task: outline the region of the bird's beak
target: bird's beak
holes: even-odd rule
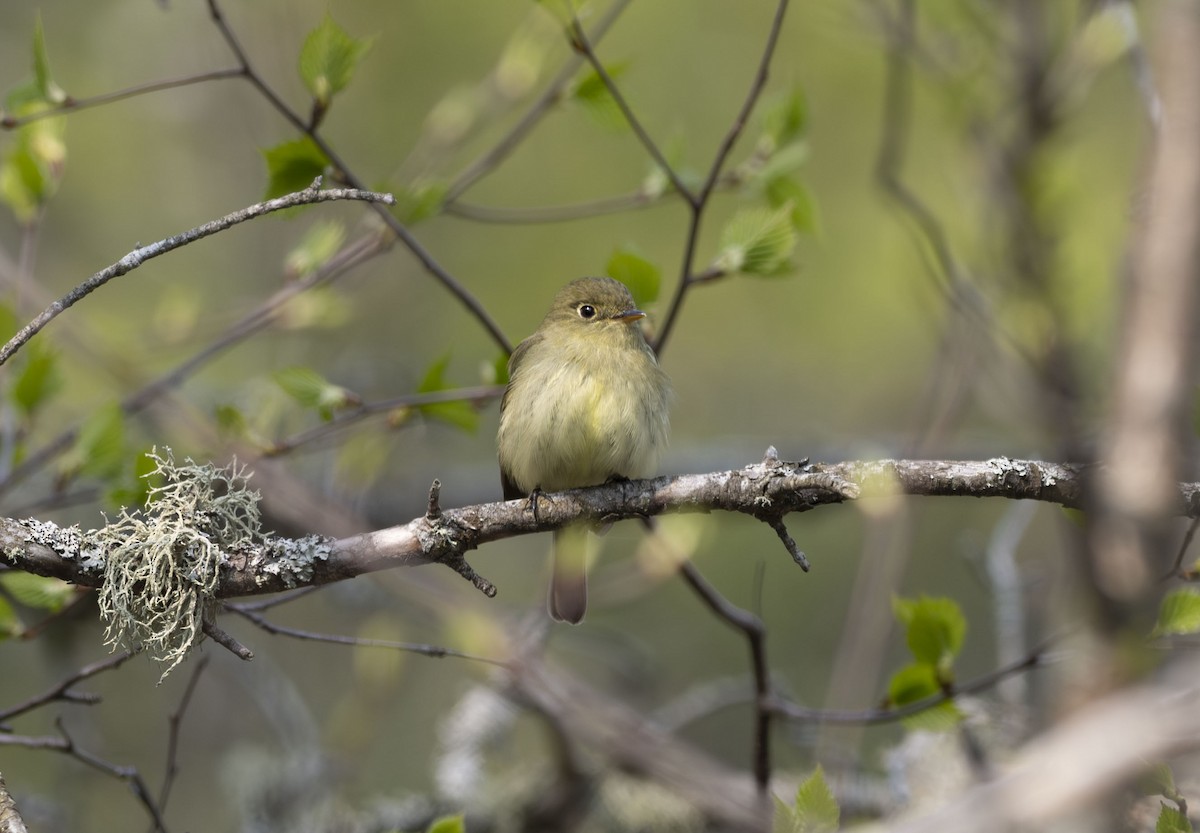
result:
[[[646,313],[637,309],[632,309],[617,314],[613,316],[613,320],[619,321],[623,323],[632,323],[646,317]]]

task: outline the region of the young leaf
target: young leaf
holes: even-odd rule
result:
[[[370,40],[353,38],[327,14],[322,23],[309,34],[302,47],[299,58],[299,73],[310,93],[322,109],[327,108],[334,96],[348,85],[358,64],[370,47]]]
[[[430,824],[427,833],[465,833],[465,822],[463,813],[458,815],[447,816],[436,819]]]
[[[604,268],[607,275],[625,284],[629,289],[637,304],[650,304],[657,300],[661,283],[661,272],[657,266],[630,248],[615,249]]]
[[[894,706],[904,706],[935,695],[941,692],[934,667],[924,663],[912,663],[901,668],[892,675],[888,685],[888,702]]]
[[[941,692],[937,671],[933,666],[923,663],[913,663],[902,668],[893,674],[888,687],[888,701],[893,707],[905,706],[933,696]],[[949,700],[905,718],[902,723],[910,730],[923,729],[931,731],[943,731],[954,727],[961,719],[961,713],[953,701]]]
[[[782,176],[769,180],[766,184],[764,191],[766,197],[771,206],[777,208],[790,205],[790,220],[796,230],[808,234],[819,235],[821,230],[820,216],[817,204],[810,190],[792,177]]]
[[[335,410],[359,403],[359,398],[349,390],[330,382],[314,370],[304,367],[292,367],[276,372],[273,376],[274,381],[290,396],[304,407],[316,409],[324,420],[331,419]]]
[[[43,342],[36,340],[26,345],[24,362],[13,383],[10,393],[13,402],[25,417],[29,417],[61,388],[63,381],[57,360],[57,355],[52,349],[45,347]]]
[[[1165,802],[1161,802],[1160,812],[1156,822],[1155,833],[1192,833],[1193,829],[1187,816],[1176,807],[1172,807]]]
[[[64,456],[60,467],[64,472],[88,475],[104,480],[111,480],[119,475],[126,461],[126,453],[124,429],[124,415],[119,405],[113,404],[94,412],[79,430],[73,448]]]
[[[285,268],[289,277],[300,278],[310,275],[329,261],[340,248],[346,236],[345,227],[340,222],[325,220],[315,222],[298,244],[287,256],[285,262]]]
[[[25,606],[53,613],[58,611],[75,596],[76,590],[73,586],[59,579],[44,577],[17,571],[12,571],[0,575],[0,584],[11,597]]]
[[[153,449],[145,449],[135,456],[132,470],[126,473],[105,495],[106,500],[111,506],[126,507],[144,507],[152,487],[161,485],[162,477],[155,474],[158,470]]]
[[[397,219],[407,225],[412,225],[437,214],[441,211],[447,191],[447,183],[440,181],[423,181],[394,189],[395,205],[392,210]]]
[[[1157,636],[1177,634],[1182,635],[1200,632],[1200,591],[1189,588],[1185,588],[1168,593],[1161,603],[1158,620],[1153,632]]]
[[[808,119],[807,104],[802,89],[796,86],[787,94],[770,102],[764,110],[762,147],[769,155],[781,148],[803,139],[807,129]]]
[[[905,625],[907,643],[916,660],[937,669],[944,680],[961,648],[965,637],[966,621],[957,603],[949,599],[923,596],[917,600],[897,598],[893,600],[893,609],[898,620]]]
[[[606,127],[621,129],[629,126],[616,101],[612,96],[600,75],[593,70],[580,79],[571,92],[571,99],[581,105],[596,122]],[[608,76],[615,82],[625,73],[629,65],[628,61],[611,64],[605,67]]]
[[[269,179],[264,199],[270,199],[307,188],[315,178],[323,173],[329,161],[323,152],[308,136],[299,139],[283,143],[262,151],[268,170]]]
[[[35,23],[33,43],[33,64],[36,86],[42,100],[51,104],[58,105],[65,101],[67,97],[65,93],[53,80],[50,72],[48,54],[46,49],[43,25],[39,12],[35,19]]]
[[[785,205],[775,210],[758,208],[742,210],[733,216],[722,231],[720,242],[720,252],[713,266],[723,272],[762,276],[772,276],[780,274],[786,269],[796,244],[796,235],[791,220],[792,205]]]
[[[463,401],[449,401],[418,406],[419,412],[426,417],[444,422],[472,433],[478,428],[479,414],[470,402]],[[417,390],[419,394],[453,389],[451,385],[445,381],[445,372],[450,360],[450,354],[446,353],[431,364]]]
[[[833,833],[838,829],[840,818],[840,809],[825,779],[822,768],[819,764],[812,774],[799,785],[794,806],[796,824],[794,828],[798,833]]]
[[[0,641],[9,638],[20,635],[23,631],[23,627],[18,616],[9,602],[0,595]]]
[[[42,207],[55,193],[65,171],[67,152],[65,142],[65,118],[51,117],[26,124],[17,131],[16,140],[8,148],[0,162],[0,200],[8,204],[19,222],[28,223],[34,219]],[[48,106],[39,98],[29,96],[33,91],[31,87],[20,94],[10,94],[11,109],[19,116],[43,110]]]

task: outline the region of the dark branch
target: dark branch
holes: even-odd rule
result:
[[[395,201],[390,195],[355,189],[339,189],[321,190],[319,178],[305,190],[255,204],[174,236],[147,246],[140,246],[117,262],[95,274],[46,309],[36,318],[16,333],[0,350],[0,365],[4,364],[26,343],[62,312],[111,280],[130,272],[149,260],[244,222],[285,208],[336,200],[360,200],[391,205]]]

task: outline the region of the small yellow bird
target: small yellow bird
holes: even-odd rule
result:
[[[504,497],[507,501],[542,491],[553,491],[596,485],[618,478],[638,478],[652,475],[668,439],[670,384],[637,323],[646,315],[636,307],[627,286],[610,277],[588,277],[568,283],[556,295],[545,318],[534,333],[519,344],[508,361],[509,381],[502,400],[497,444]],[[554,569],[548,601],[549,612],[556,620],[579,623],[587,606],[586,525],[577,525],[554,532]]]

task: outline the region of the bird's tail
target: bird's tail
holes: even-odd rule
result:
[[[548,600],[549,614],[556,620],[576,624],[582,622],[587,606],[587,581],[588,527],[584,524],[576,524],[554,531],[553,536],[553,571]]]

